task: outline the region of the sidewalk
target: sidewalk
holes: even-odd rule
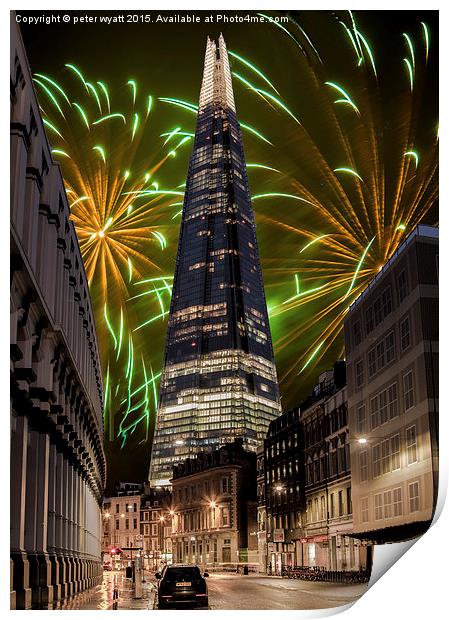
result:
[[[153,608],[155,588],[153,580],[146,580],[142,585],[142,598],[137,599],[134,597],[135,585],[131,579],[126,579],[122,572],[105,572],[103,578],[103,582],[99,585],[84,592],[72,596],[60,602],[56,602],[44,609],[71,610],[104,610],[125,609],[140,610]]]
[[[135,596],[135,585],[131,579],[127,579],[122,575],[117,579],[116,588],[118,591],[117,606],[110,607],[114,609],[121,609],[139,610],[153,608],[155,591],[154,582],[147,580],[142,585],[142,598],[136,599]]]

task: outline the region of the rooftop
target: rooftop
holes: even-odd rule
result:
[[[383,266],[379,273],[372,279],[370,283],[359,296],[350,306],[349,311],[356,307],[372,290],[390,268],[392,264],[396,261],[403,251],[419,238],[435,239],[439,239],[439,228],[427,225],[418,225],[406,238],[387,262]]]

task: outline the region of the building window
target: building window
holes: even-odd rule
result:
[[[391,471],[390,454],[390,442],[388,439],[381,442],[381,471],[382,475],[389,473]]]
[[[388,392],[388,400],[389,416],[390,420],[398,416],[398,411],[397,388],[397,383],[394,383],[387,388]]]
[[[374,329],[374,326],[373,311],[372,307],[370,307],[366,310],[365,317],[365,322],[366,332],[369,333]]]
[[[412,371],[410,371],[404,375],[403,380],[404,395],[405,411],[409,410],[411,408],[415,405],[414,391],[413,380],[413,375]]]
[[[384,494],[380,493],[374,496],[375,504],[375,520],[381,520],[383,517],[383,495]]]
[[[125,520],[125,529],[127,529],[128,531],[129,527],[129,520],[127,517]]]
[[[381,446],[382,445],[378,444],[373,447],[373,477],[379,477],[381,474]]]
[[[409,317],[407,317],[401,322],[400,327],[401,350],[404,351],[409,347],[410,343],[410,326]]]
[[[307,521],[309,524],[312,520],[312,504],[311,500],[308,500],[307,503]]]
[[[359,453],[359,460],[360,478],[360,482],[364,482],[368,480],[368,453],[366,450]]]
[[[222,522],[222,526],[229,526],[229,510],[227,507],[223,507],[222,510],[222,517],[221,515]]]
[[[376,428],[379,424],[379,400],[378,396],[376,396],[371,399],[370,404],[370,421],[371,429],[372,429]]]
[[[387,390],[383,390],[379,395],[379,417],[380,425],[384,424],[388,421],[388,417]]]
[[[387,334],[387,335],[385,339],[385,363],[389,363],[390,362],[394,359],[395,355],[395,349],[394,332],[392,331]]]
[[[115,529],[118,530],[119,528],[119,521],[120,520],[116,519],[115,524]]]
[[[398,291],[398,298],[401,303],[409,293],[408,278],[406,268],[399,273],[397,281]]]
[[[392,309],[392,302],[391,289],[392,288],[388,287],[383,291],[382,296],[382,307],[383,315],[382,319],[389,315],[391,313]]]
[[[408,485],[409,493],[409,509],[410,513],[415,512],[420,510],[419,502],[419,482],[415,482]]]
[[[368,351],[368,373],[370,377],[373,376],[376,372],[376,351],[374,347]]]
[[[379,370],[385,366],[385,343],[382,339],[376,346],[376,362],[377,370]]]
[[[406,442],[407,464],[409,465],[417,462],[417,447],[416,426],[414,425],[406,428]]]
[[[394,517],[401,516],[403,513],[402,498],[402,490],[400,487],[393,489],[393,515]]]
[[[222,493],[225,494],[229,493],[229,478],[227,477],[225,477],[221,479],[222,485]]]
[[[384,502],[383,508],[384,512],[384,518],[391,518],[392,514],[392,493],[389,489],[389,491],[384,492],[383,502]]]
[[[343,495],[343,491],[341,490],[339,490],[338,495],[338,516],[342,516],[344,513]]]
[[[119,504],[116,504],[115,507],[115,512],[118,513],[120,512],[119,508]]]
[[[395,471],[400,469],[400,438],[399,433],[390,438],[390,448],[391,458],[390,456],[391,471]]]
[[[374,302],[373,309],[374,307],[374,322],[376,326],[380,324],[382,320],[382,308],[381,299],[379,296]]]
[[[153,536],[157,536],[158,532],[158,528],[157,524],[152,524],[151,529],[151,535]]]
[[[331,493],[330,496],[330,517],[333,518],[334,518],[335,514],[334,495],[334,493]]]
[[[367,428],[366,427],[366,409],[364,404],[362,404],[357,407],[357,432],[361,434],[367,433],[366,432]]]
[[[363,385],[364,381],[364,370],[363,359],[359,360],[355,363],[356,386],[356,387],[360,388]]]
[[[346,498],[347,512],[348,514],[352,514],[352,495],[351,488],[350,486],[346,488]]]
[[[369,521],[369,500],[368,496],[363,498],[361,498],[360,504],[361,520],[364,524],[365,523]]]
[[[359,320],[355,321],[353,326],[354,346],[360,345],[362,338],[361,324]]]
[[[137,518],[134,518],[133,521],[133,525],[134,529],[137,529]]]

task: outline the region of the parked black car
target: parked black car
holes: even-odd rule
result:
[[[162,573],[156,573],[158,598],[158,606],[160,609],[182,604],[196,605],[208,607],[208,590],[206,582],[204,578],[209,576],[206,571],[202,576],[198,566],[192,565],[175,564],[173,565],[165,566]]]

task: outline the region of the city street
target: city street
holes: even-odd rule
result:
[[[209,589],[209,609],[215,610],[238,609],[318,609],[342,606],[357,600],[367,590],[367,585],[346,585],[293,580],[257,575],[211,574],[207,580]],[[63,603],[54,604],[51,609],[92,610],[123,609],[156,609],[155,582],[153,575],[143,586],[141,599],[135,599],[132,581],[124,577],[124,571],[119,572],[105,572],[103,583],[90,591],[75,595]],[[114,588],[119,593],[114,599]]]

